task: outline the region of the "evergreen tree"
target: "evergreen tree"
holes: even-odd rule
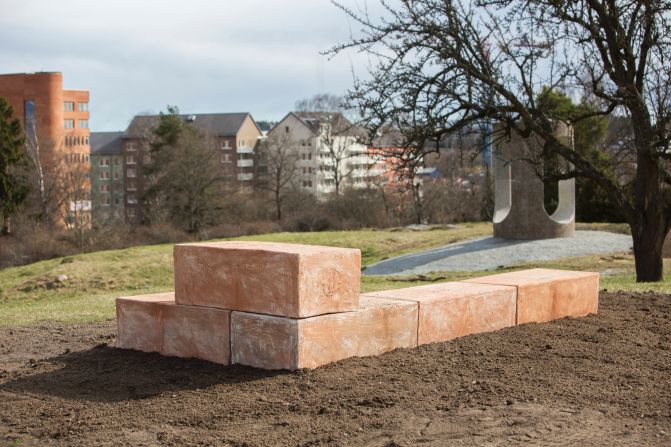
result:
[[[0,231],[4,234],[9,234],[11,230],[10,219],[17,209],[26,198],[28,190],[27,182],[18,173],[18,168],[27,161],[24,146],[25,139],[20,121],[13,117],[13,108],[4,98],[0,97]]]

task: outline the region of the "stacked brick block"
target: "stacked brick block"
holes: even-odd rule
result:
[[[286,369],[313,368],[349,357],[378,355],[399,348],[412,348],[422,344],[446,341],[466,335],[497,330],[514,325],[596,313],[598,304],[598,273],[537,269],[489,276],[463,281],[360,294],[360,250],[290,244],[251,242],[177,244],[174,251],[175,271],[175,293],[117,298],[118,347],[173,356],[198,358],[226,365],[233,363],[268,369]]]

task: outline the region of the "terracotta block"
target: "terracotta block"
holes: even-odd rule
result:
[[[176,244],[174,251],[176,300],[178,304],[205,306],[295,318],[302,318],[329,313],[355,311],[358,307],[360,284],[360,250],[292,244],[232,241],[227,242],[184,244]]]
[[[212,308],[176,305],[174,301],[174,293],[159,294],[116,298],[118,332],[117,347],[140,350],[146,352],[157,352],[163,355],[190,358],[197,358],[226,365],[230,363],[230,311]]]
[[[131,297],[120,297],[116,299],[117,335],[117,347],[125,349],[133,349],[148,352],[160,352],[163,342],[162,320],[161,315],[164,304],[174,302],[173,294],[169,293],[147,295]]]
[[[353,356],[373,356],[398,348],[411,348],[417,346],[417,303],[368,297],[362,297],[358,311],[317,316],[303,319],[295,319],[242,312],[231,312],[231,340],[232,362],[267,369],[286,369],[313,368]]]
[[[444,283],[369,293],[361,296],[415,301],[419,306],[418,331],[418,344],[441,342],[471,334],[494,331],[515,325],[516,303],[516,287],[479,284],[471,284],[459,282]]]
[[[597,312],[598,308],[599,273],[543,269],[531,269],[520,271],[500,274],[471,279],[464,281],[471,283],[517,286],[517,324],[532,322],[544,322],[565,317],[578,317]]]

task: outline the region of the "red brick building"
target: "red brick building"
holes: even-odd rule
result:
[[[90,221],[90,182],[87,177],[90,170],[89,121],[89,92],[84,90],[63,90],[63,75],[59,72],[40,72],[36,73],[4,74],[0,76],[0,97],[4,97],[13,107],[15,116],[22,122],[29,146],[39,147],[39,158],[47,181],[56,181],[54,177],[58,177],[60,197],[54,197],[55,201],[63,202],[59,221],[71,223],[73,218]]]
[[[180,116],[184,121],[195,128],[203,138],[210,138],[220,151],[219,162],[223,171],[232,182],[243,188],[252,188],[257,168],[256,147],[262,132],[249,113],[216,113],[214,114],[185,114]],[[127,220],[131,222],[141,222],[143,218],[142,200],[145,190],[145,180],[143,174],[143,166],[149,159],[149,145],[153,130],[159,125],[160,115],[142,115],[134,117],[123,136],[125,207]]]

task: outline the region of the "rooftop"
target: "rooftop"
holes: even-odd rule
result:
[[[91,155],[120,155],[123,153],[122,138],[125,132],[119,131],[115,132],[91,132],[90,139]]]
[[[225,113],[203,114],[180,114],[179,116],[194,127],[204,133],[217,136],[232,136],[236,135],[247,117],[252,115],[246,112],[241,113]],[[146,136],[146,132],[158,126],[161,115],[139,115],[134,117],[124,135],[127,138],[141,138]]]

